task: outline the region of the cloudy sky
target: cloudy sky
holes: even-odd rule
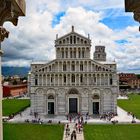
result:
[[[3,25],[10,31],[9,39],[6,39],[2,45],[3,51],[4,49],[3,64],[5,66],[30,66],[31,61],[47,61],[51,60],[55,58],[55,53],[54,42],[57,32],[59,36],[61,36],[71,31],[71,26],[74,25],[76,32],[86,36],[88,36],[89,33],[92,40],[92,47],[91,58],[93,58],[94,45],[105,45],[106,47],[107,57],[108,61],[116,61],[118,65],[118,72],[133,72],[140,73],[140,39],[139,24],[135,21],[134,21],[132,13],[125,13],[124,4],[124,0],[107,0],[103,2],[103,0],[26,0],[27,7],[26,12],[26,17],[20,17],[17,28],[8,22]]]

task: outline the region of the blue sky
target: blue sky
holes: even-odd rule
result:
[[[2,46],[5,53],[3,57],[3,65],[8,66],[30,66],[31,61],[49,61],[55,58],[55,53],[54,42],[56,34],[60,34],[58,35],[61,36],[71,31],[71,26],[74,25],[77,32],[81,34],[87,36],[89,33],[92,41],[91,59],[93,58],[94,46],[101,44],[106,46],[107,58],[108,61],[112,61],[115,59],[118,64],[118,71],[121,72],[133,72],[140,73],[140,63],[139,65],[140,57],[140,46],[139,44],[140,40],[139,23],[133,20],[133,13],[125,13],[124,0],[106,0],[103,4],[102,0],[95,1],[93,0],[55,0],[52,1],[48,0],[31,0],[26,2],[27,5],[26,10],[26,17],[19,18],[19,22],[17,27],[15,27],[11,24],[7,22],[4,26],[10,31],[9,39],[5,40]]]
[[[64,12],[60,12],[55,15],[54,16],[52,22],[52,27],[54,27],[58,24],[59,24],[62,17],[65,16],[65,12],[63,11]]]

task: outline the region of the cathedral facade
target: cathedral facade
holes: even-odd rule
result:
[[[90,115],[95,114],[102,114],[108,112],[112,112],[117,113],[117,104],[118,82],[118,77],[116,67],[116,62],[107,62],[106,57],[105,46],[95,46],[95,50],[94,54],[93,59],[90,58],[91,44],[90,36],[86,37],[75,32],[73,25],[71,32],[61,37],[57,36],[55,41],[56,59],[46,63],[38,63],[33,62],[31,65],[31,71],[29,75],[29,89],[31,100],[31,113],[37,113],[46,115],[48,114],[61,115],[65,115],[71,113],[79,113],[84,114],[88,112]]]

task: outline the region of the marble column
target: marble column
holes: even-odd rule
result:
[[[80,77],[80,73],[79,76],[79,87],[81,84]]]
[[[2,27],[4,23],[8,21],[12,22],[16,27],[18,22],[18,17],[21,16],[25,16],[25,11],[26,7],[25,0],[19,0],[21,1],[13,0],[0,0],[0,16],[1,14],[0,19],[0,140],[3,140],[3,129],[2,112],[2,97],[3,99],[2,94],[3,96],[2,91],[2,83],[1,85],[2,81],[1,68],[1,57],[3,53],[1,49],[1,42],[4,41],[5,38],[8,38],[9,32],[8,32]]]
[[[75,74],[75,87],[77,83],[77,74]]]
[[[66,87],[68,84],[68,75],[66,73]]]
[[[59,63],[61,62],[58,62],[58,73],[60,68]]]
[[[59,85],[59,73],[58,75],[58,87]]]
[[[87,73],[87,87],[89,84],[89,75]]]
[[[62,87],[64,84],[64,75],[62,73]]]
[[[95,74],[96,82],[96,87],[98,83],[98,78],[97,74]]]
[[[47,73],[46,75],[46,87],[47,85]]]
[[[44,77],[42,73],[42,87],[44,84]]]
[[[110,86],[110,77],[108,73],[108,86]]]
[[[50,87],[51,85],[51,73],[50,75]]]
[[[102,85],[101,80],[101,78],[102,74],[100,72],[99,76],[100,82],[100,87]]]
[[[72,85],[71,82],[71,77],[72,75],[70,73],[70,87]]]
[[[38,84],[40,87],[40,75],[38,73]]]
[[[54,80],[53,84],[55,87],[56,81],[55,83],[56,78],[55,77],[55,73],[54,76]]]

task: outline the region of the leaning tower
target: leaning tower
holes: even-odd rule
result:
[[[94,58],[92,58],[96,61],[106,61],[106,57],[105,46],[95,46]]]

